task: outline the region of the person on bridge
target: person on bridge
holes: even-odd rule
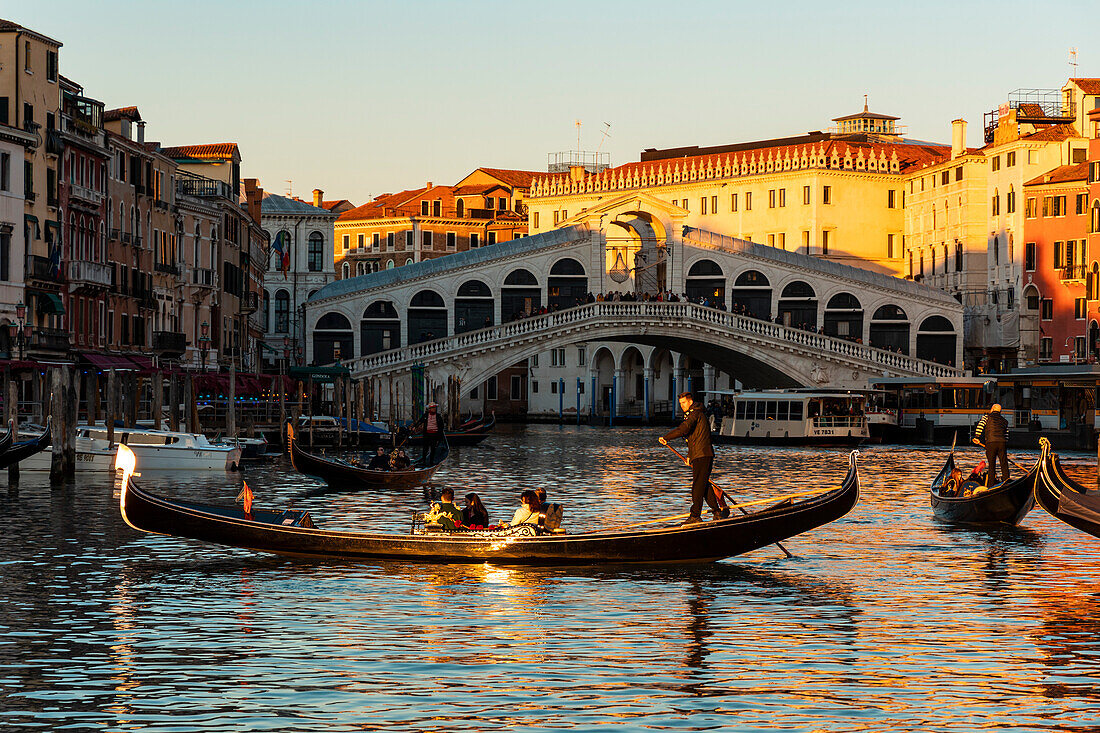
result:
[[[678,438],[686,438],[688,445],[688,459],[693,473],[692,492],[692,503],[688,519],[684,522],[684,526],[701,522],[702,501],[706,501],[716,519],[728,517],[730,512],[728,507],[720,505],[710,484],[710,475],[713,468],[714,451],[711,442],[711,430],[702,405],[695,403],[691,393],[685,391],[679,395],[678,399],[681,409],[684,413],[684,419],[680,425],[659,439],[660,444],[668,446],[668,441]]]
[[[432,402],[427,407],[426,411],[413,427],[413,431],[423,429],[423,449],[421,459],[422,465],[432,465],[435,461],[437,447],[443,438],[443,419],[438,413],[436,403]]]
[[[1008,424],[1006,419],[1001,412],[1002,408],[1001,404],[993,404],[987,414],[982,417],[977,425],[972,442],[977,445],[982,446],[984,441],[988,470],[986,477],[986,487],[997,485],[997,459],[1000,459],[1001,471],[1003,475],[1002,480],[1007,481],[1009,477],[1009,466],[1007,454],[1007,438]]]

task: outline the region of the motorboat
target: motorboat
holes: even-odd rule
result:
[[[76,471],[112,473],[116,449],[119,444],[128,445],[138,457],[144,470],[154,471],[169,470],[194,471],[236,471],[241,459],[241,448],[231,445],[215,445],[202,434],[139,428],[114,427],[112,441],[109,437],[107,428],[99,425],[82,425],[77,427],[75,437]],[[21,469],[31,471],[49,471],[51,466],[51,452],[43,451],[23,459],[20,464]]]

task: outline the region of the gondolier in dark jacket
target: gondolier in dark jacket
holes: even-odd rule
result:
[[[658,440],[663,445],[668,445],[668,441],[683,437],[688,442],[688,459],[692,469],[693,478],[692,487],[692,504],[689,517],[684,524],[700,523],[703,500],[705,500],[717,519],[728,515],[730,510],[721,508],[710,485],[710,477],[713,467],[714,452],[711,441],[709,421],[702,405],[695,403],[690,392],[684,392],[679,395],[679,404],[685,415],[681,424]]]
[[[433,402],[428,405],[426,411],[412,427],[412,431],[423,430],[423,447],[421,461],[422,465],[431,465],[435,463],[436,447],[443,438],[443,421],[437,410],[437,405]]]
[[[983,416],[976,427],[972,442],[980,446],[984,444],[986,451],[988,470],[986,477],[986,487],[997,485],[997,461],[999,457],[1002,473],[1002,481],[1007,481],[1009,477],[1009,465],[1006,448],[1008,425],[1007,420],[1001,413],[1002,408],[1000,404],[992,404],[990,412]]]

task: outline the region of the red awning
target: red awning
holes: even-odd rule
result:
[[[127,357],[136,367],[139,371],[146,372],[153,372],[157,370],[152,361],[152,359],[146,356],[138,355],[131,355]]]
[[[106,371],[113,369],[121,371],[135,371],[138,367],[131,361],[125,357],[120,355],[101,354],[92,352],[81,352],[81,358],[99,369]]]

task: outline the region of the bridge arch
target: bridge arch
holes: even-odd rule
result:
[[[504,279],[501,289],[501,324],[519,319],[522,313],[530,313],[538,310],[541,306],[541,292],[537,278],[527,268],[515,268]]]
[[[407,312],[407,343],[413,344],[438,338],[445,338],[448,334],[448,318],[446,305],[442,297],[433,290],[421,290],[412,297]]]
[[[341,313],[330,311],[322,316],[318,321],[312,335],[313,341],[313,358],[314,364],[319,365],[331,364],[339,360],[345,360],[354,358],[354,336],[349,319]]]
[[[816,292],[807,281],[795,279],[785,284],[781,292],[778,304],[778,315],[783,325],[806,330],[816,331],[818,323],[818,304]]]
[[[401,347],[401,321],[397,310],[392,301],[381,300],[370,303],[364,311],[360,323],[360,347],[362,355],[366,355]]]
[[[823,316],[823,327],[826,335],[849,340],[862,340],[864,335],[863,327],[864,317],[864,309],[856,296],[847,292],[841,292],[834,295],[828,300]]]
[[[594,394],[590,396],[591,403],[597,407],[601,414],[606,412],[610,409],[611,399],[611,389],[612,381],[616,371],[616,360],[614,354],[608,346],[601,346],[594,351],[592,358],[591,374],[595,382]]]
[[[455,299],[455,318],[454,333],[458,334],[494,325],[495,302],[491,289],[482,280],[472,279],[464,282],[459,286]]]
[[[685,293],[688,299],[695,303],[704,299],[713,305],[721,304],[725,308],[726,282],[724,273],[720,265],[713,260],[706,257],[694,260],[690,265],[685,280]]]
[[[589,290],[586,272],[582,264],[572,257],[563,257],[555,262],[550,268],[547,283],[547,307],[552,310],[567,308],[584,302]]]
[[[910,323],[906,312],[897,305],[890,304],[881,306],[874,311],[869,326],[869,345],[878,348],[893,352],[899,352],[906,355],[910,353]]]
[[[934,315],[926,318],[922,321],[917,331],[916,348],[916,358],[924,359],[947,365],[954,366],[957,336],[954,327],[948,319],[939,315]]]
[[[735,279],[731,293],[731,310],[761,319],[770,320],[773,312],[772,288],[768,277],[763,273],[757,270],[752,269],[741,272]]]
[[[622,230],[626,235],[619,245],[613,246],[609,243],[606,249],[605,271],[610,272],[618,258],[622,257],[624,266],[632,269],[635,291],[654,293],[668,289],[667,266],[658,251],[666,247],[670,222],[653,212],[641,210],[630,210],[617,213],[609,224]],[[612,241],[617,238],[609,237]]]

